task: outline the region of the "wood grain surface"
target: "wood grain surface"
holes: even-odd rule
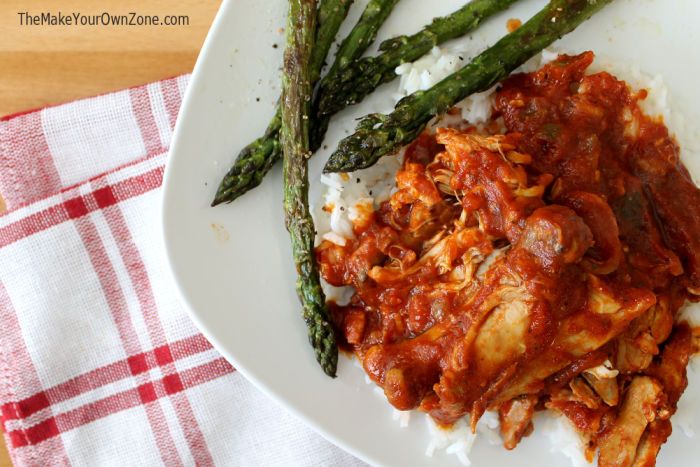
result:
[[[196,58],[222,0],[215,0],[91,0],[1,0],[0,8],[0,116],[12,114],[146,83],[192,71]],[[21,25],[19,12],[34,15],[60,12],[64,15],[79,14],[89,16],[106,12],[111,15],[128,15],[133,12],[140,16],[157,15],[162,22],[166,16],[187,17],[175,21],[186,24],[164,26],[142,26]],[[0,467],[10,466],[11,462],[2,440],[0,452]],[[5,209],[0,197],[0,213]]]

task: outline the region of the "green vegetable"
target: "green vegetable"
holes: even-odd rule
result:
[[[230,202],[261,183],[264,176],[269,170],[281,157],[281,149],[279,139],[279,131],[281,127],[281,112],[279,106],[263,136],[244,147],[238,155],[233,165],[221,181],[211,206],[226,202]],[[354,0],[321,0],[317,14],[317,28],[314,47],[312,51],[310,77],[312,86],[318,81],[327,54],[340,26]]]
[[[426,53],[432,47],[471,31],[490,16],[510,6],[515,0],[474,0],[450,15],[434,19],[432,23],[414,35],[397,37],[383,42],[379,50],[385,52],[378,56],[358,59],[372,40],[364,40],[362,20],[344,42],[333,65],[321,84],[315,106],[311,145],[313,151],[319,147],[326,133],[331,116],[346,106],[360,101],[377,87],[395,77],[394,68],[402,63],[415,60]],[[222,181],[213,204],[232,201],[249,190],[260,184],[264,176],[279,158],[279,145],[277,140],[280,124],[278,111],[263,136],[242,150],[233,166]],[[392,1],[376,6],[370,3],[364,13],[370,21],[376,19],[377,28],[385,19],[382,15],[388,15],[396,2]],[[375,29],[371,36],[374,40]]]
[[[238,156],[233,166],[222,180],[212,205],[233,200],[261,183],[265,175],[280,157],[279,131],[281,125],[279,109],[262,137],[245,147]],[[399,0],[371,0],[365,8],[360,18],[340,47],[326,77],[330,77],[347,64],[359,58],[373,41],[379,28],[383,23]],[[347,9],[353,0],[348,0],[345,4],[339,2],[347,8],[342,13],[339,4],[331,12],[322,4],[319,10],[319,19],[330,16],[334,23],[329,25],[330,18],[324,23],[320,23],[316,38],[321,44],[314,47],[311,59],[311,81],[312,86],[318,81],[326,54],[340,24],[347,13]],[[324,133],[312,133],[311,149],[316,151],[323,138]]]
[[[283,154],[285,224],[290,234],[293,254],[298,274],[296,289],[302,305],[302,315],[308,327],[310,341],[314,349],[317,359],[325,373],[334,378],[336,372],[338,351],[333,328],[330,322],[330,314],[321,286],[313,249],[315,231],[308,204],[308,171],[310,115],[310,106],[313,89],[311,85],[311,59],[315,27],[316,0],[290,0],[286,34],[287,44],[284,55],[284,71],[282,81],[281,126],[280,135]]]
[[[552,0],[538,13],[527,22],[478,56],[470,63],[426,91],[419,91],[399,101],[391,115],[375,114],[365,117],[358,125],[355,133],[341,141],[336,151],[332,154],[324,168],[324,172],[347,172],[371,166],[382,156],[392,152],[402,145],[409,143],[418,136],[432,117],[445,112],[461,100],[473,93],[483,91],[504,78],[520,65],[559,38],[572,30],[613,0]]]
[[[366,7],[356,25],[344,40],[337,51],[336,58],[325,76],[320,82],[321,89],[334,79],[339,72],[358,60],[370,44],[374,42],[379,27],[384,23],[396,4],[399,0],[371,0]],[[311,150],[315,151],[320,147],[328,126],[330,115],[326,116],[320,121],[318,111],[314,111],[314,120],[312,130]]]
[[[411,62],[429,52],[431,48],[448,40],[465,34],[474,29],[490,16],[507,8],[517,0],[475,0],[468,3],[460,9],[447,16],[434,19],[432,23],[413,35],[396,37],[383,42],[380,46],[381,54],[375,57],[368,57],[357,60],[354,64],[331,77],[322,81],[319,93],[320,97],[316,119],[322,122],[318,127],[324,126],[323,134],[331,116],[345,107],[362,101],[364,97],[380,85],[396,78],[395,68],[404,62]]]

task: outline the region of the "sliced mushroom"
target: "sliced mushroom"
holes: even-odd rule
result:
[[[611,370],[604,365],[584,371],[582,375],[598,396],[609,406],[616,406],[619,402],[619,390],[616,377],[619,371],[615,370]]]
[[[596,394],[592,388],[588,385],[584,379],[580,377],[576,377],[569,382],[569,385],[574,395],[574,399],[583,403],[590,409],[598,409],[600,406],[600,399]]]

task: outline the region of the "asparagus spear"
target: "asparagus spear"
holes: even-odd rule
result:
[[[281,129],[280,136],[283,154],[285,224],[290,234],[294,258],[298,274],[296,285],[297,293],[302,304],[302,314],[309,330],[309,339],[315,351],[316,358],[327,375],[335,377],[338,352],[333,328],[330,322],[330,312],[325,300],[313,251],[315,231],[308,204],[308,172],[310,113],[310,105],[312,93],[311,78],[311,52],[315,27],[315,0],[289,0],[286,38],[287,44],[284,55],[284,71],[282,81]]]
[[[392,11],[398,0],[371,0],[367,5],[356,25],[343,41],[336,54],[336,58],[320,84],[321,88],[325,86],[342,70],[352,63],[358,60],[370,44],[374,42],[378,30]],[[328,126],[330,115],[321,122],[318,121],[318,113],[314,110],[313,114],[315,115],[311,136],[311,151],[317,150],[322,141]],[[315,101],[314,107],[318,106]]]
[[[260,184],[264,176],[270,168],[281,157],[279,137],[279,131],[281,127],[281,114],[279,106],[276,112],[263,135],[245,147],[238,155],[233,165],[221,181],[211,206],[232,201],[250,189]],[[348,12],[354,0],[321,0],[317,14],[317,28],[314,47],[311,54],[310,79],[312,85],[318,81],[327,54],[340,26]]]
[[[279,137],[280,113],[279,109],[262,137],[245,147],[238,156],[233,166],[222,180],[212,205],[216,205],[226,201],[231,201],[260,184],[265,175],[280,157]],[[331,76],[344,66],[360,57],[373,41],[380,26],[386,19],[398,0],[371,0],[365,8],[356,25],[341,45],[327,76]],[[323,24],[319,24],[319,31],[316,38],[325,48],[318,46],[314,47],[311,60],[311,85],[315,84],[319,78],[324,59],[327,53],[326,40],[329,46],[338,29],[339,21],[334,30],[329,27],[322,33]],[[310,149],[316,150],[323,138],[322,133],[320,139],[314,137]],[[319,9],[319,19],[323,19],[323,3]],[[340,14],[335,14],[334,19],[342,19]],[[353,2],[348,0],[347,5]],[[347,9],[342,16],[346,15]]]
[[[380,85],[396,78],[395,68],[402,63],[413,61],[427,53],[432,47],[464,34],[474,29],[490,16],[507,8],[517,0],[473,0],[448,16],[433,19],[433,23],[411,36],[400,36],[384,41],[379,48],[383,53],[374,57],[368,57],[356,60],[353,66],[344,68],[341,72],[323,79],[320,87],[318,109],[316,113],[314,133],[316,138],[325,134],[331,116],[345,107],[362,101],[364,97]]]
[[[363,69],[357,77],[353,71],[355,67],[347,67],[351,62],[356,62],[371,41],[357,41],[363,48],[358,48],[353,56],[339,52],[334,64],[344,63],[328,73],[326,81],[319,92],[314,114],[316,116],[312,134],[311,148],[318,149],[326,132],[331,115],[348,104],[358,102],[379,85],[395,77],[393,70],[398,64],[418,58],[433,46],[457,36],[465,34],[476,27],[488,17],[512,4],[516,0],[475,0],[448,16],[434,19],[433,23],[412,36],[400,36],[382,43],[379,50],[386,50],[380,56],[360,61],[359,67]],[[230,202],[261,183],[262,179],[279,158],[278,130],[280,126],[279,109],[263,136],[242,150],[233,166],[222,181],[212,206],[224,202]],[[343,95],[349,92],[355,93],[347,98]],[[328,96],[334,93],[338,95]]]
[[[324,167],[324,172],[347,172],[371,166],[382,156],[415,139],[433,116],[444,112],[472,93],[485,90],[505,77],[516,68],[560,37],[572,30],[613,0],[551,0],[543,9],[518,29],[504,37],[493,46],[480,54],[472,62],[426,91],[419,91],[399,101],[390,115],[376,114],[368,115],[358,125],[355,133],[342,140]]]

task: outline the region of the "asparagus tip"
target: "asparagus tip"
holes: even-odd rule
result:
[[[332,173],[341,172],[345,171],[341,160],[339,158],[331,156],[328,160],[323,168],[322,172],[325,174]]]
[[[323,173],[350,172],[360,169],[366,168],[372,165],[376,160],[374,154],[377,148],[361,148],[367,150],[363,153],[365,158],[359,157],[357,154],[361,149],[355,144],[354,135],[352,135],[341,142],[334,153],[332,153],[323,168]]]
[[[215,197],[211,203],[210,207],[214,207],[227,201],[230,201],[226,195],[225,193],[220,190],[216,193]]]
[[[336,378],[337,377],[336,370],[336,364],[332,362],[321,362],[321,365],[323,370],[326,375],[332,378]]]
[[[337,377],[336,373],[337,367],[337,348],[329,346],[324,346],[323,350],[317,350],[317,360],[325,374],[333,378]]]

